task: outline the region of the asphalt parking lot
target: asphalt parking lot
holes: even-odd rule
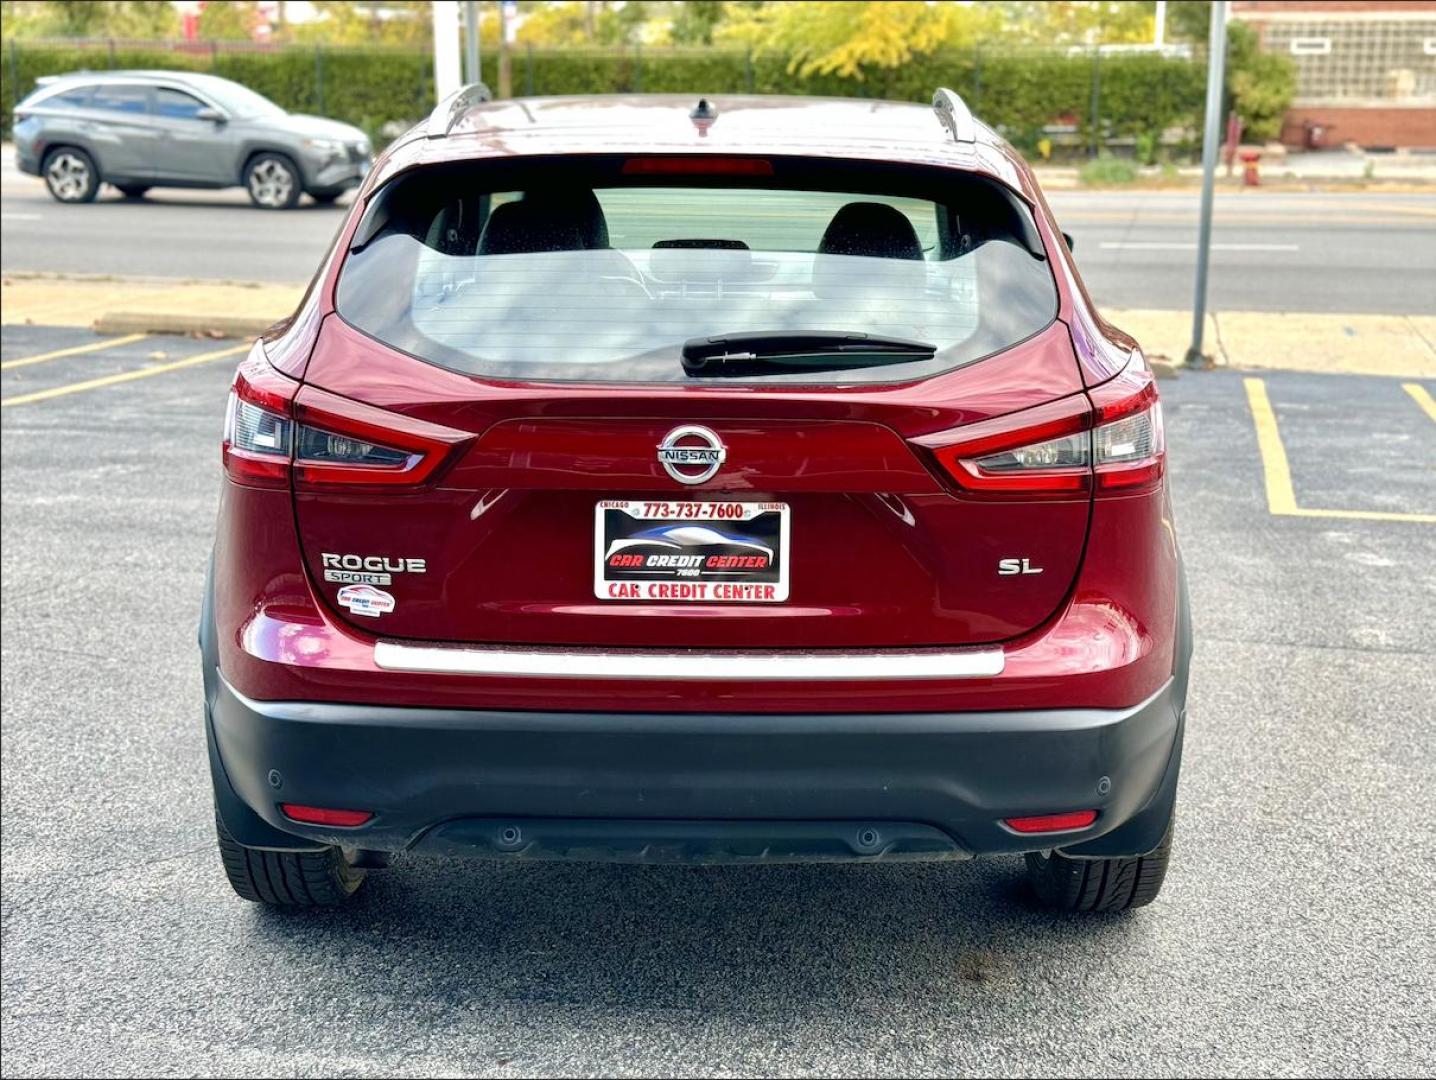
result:
[[[3,613],[0,684],[3,689],[3,1058],[7,1075],[582,1074],[1310,1074],[1432,1075],[1436,849],[1429,802],[1436,787],[1436,384],[1339,375],[1191,373],[1163,384],[1178,524],[1191,580],[1197,641],[1174,868],[1156,905],[1128,916],[1081,919],[1048,915],[1028,901],[1018,860],[912,866],[695,868],[411,861],[374,877],[349,909],[301,916],[260,910],[232,896],[213,847],[194,627],[215,512],[224,393],[241,344],[154,337],[102,341],[86,331],[6,326],[0,339]]]

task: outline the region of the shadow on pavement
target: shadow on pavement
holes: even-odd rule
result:
[[[241,190],[175,189],[153,189],[140,198],[128,198],[114,191],[103,190],[92,205],[142,208],[148,204],[170,207],[209,210],[224,208],[250,210],[257,214],[292,213],[296,211],[329,212],[347,211],[352,200],[346,196],[331,204],[320,204],[303,195],[296,207],[285,211],[269,211],[253,206]],[[56,203],[56,208],[62,210],[76,209]]]
[[[829,1004],[862,1002],[900,987],[903,994],[946,1000],[965,986],[978,1001],[1070,948],[1074,965],[1122,950],[1130,938],[1144,936],[1142,914],[1079,919],[1038,909],[1023,880],[1020,859],[976,863],[843,866],[674,867],[540,863],[518,865],[460,861],[415,861],[372,876],[351,907],[315,914],[255,910],[251,937],[236,948],[283,956],[287,974],[319,994],[342,967],[346,994],[493,1007],[538,1003],[737,1014],[795,1014]]]

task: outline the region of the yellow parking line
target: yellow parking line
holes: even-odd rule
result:
[[[1417,383],[1404,383],[1402,386],[1404,391],[1413,398],[1431,420],[1436,421],[1436,402],[1428,391],[1421,385]]]
[[[1250,377],[1243,379],[1255,426],[1263,466],[1269,510],[1273,515],[1290,515],[1298,511],[1287,456],[1278,431],[1276,420],[1263,379]]]
[[[133,343],[145,339],[148,335],[144,333],[136,333],[108,339],[83,345],[56,350],[32,356],[0,362],[0,370],[7,370],[56,359],[78,355]]]
[[[235,355],[248,350],[252,346],[245,344],[193,356],[169,363],[73,383],[0,400],[0,408],[42,401],[57,397],[166,373]]]
[[[1436,524],[1436,515],[1394,512],[1343,510],[1298,508],[1292,512],[1291,516],[1327,519],[1381,521]]]
[[[1247,377],[1244,383],[1255,427],[1262,462],[1269,512],[1274,516],[1423,523],[1436,523],[1436,515],[1412,513],[1301,508],[1297,504],[1287,456],[1263,379]]]

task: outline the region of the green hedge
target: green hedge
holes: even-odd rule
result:
[[[642,92],[721,93],[747,92],[869,97],[927,102],[936,86],[950,86],[964,95],[977,113],[1024,149],[1031,149],[1044,126],[1061,116],[1074,120],[1084,145],[1199,124],[1203,98],[1204,64],[1149,55],[1102,56],[1044,52],[944,51],[919,57],[899,68],[868,71],[862,79],[794,74],[785,57],[710,49],[620,50],[517,50],[513,57],[514,93],[539,95]],[[209,71],[245,84],[291,110],[321,113],[357,124],[375,135],[387,121],[416,121],[432,104],[432,60],[427,53],[380,49],[181,50],[177,49],[36,44],[11,40],[0,63],[0,101],[7,133],[15,91],[26,94],[40,76],[76,70],[136,67]],[[1091,131],[1095,77],[1100,131]],[[485,58],[492,86],[494,57]]]
[[[5,55],[0,58],[0,105],[5,133],[9,132],[16,86],[22,99],[42,76],[86,69],[147,68],[209,72],[242,83],[292,111],[321,113],[353,123],[375,134],[386,121],[418,119],[433,106],[431,55],[397,50],[288,49],[271,51],[191,51],[160,48],[34,46],[19,42],[5,42]]]

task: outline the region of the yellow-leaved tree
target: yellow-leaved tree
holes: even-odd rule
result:
[[[864,0],[858,3],[841,0],[800,0],[756,6],[729,4],[726,21],[715,30],[714,41],[747,44],[757,50],[787,53],[791,58],[790,69],[802,75],[833,74],[862,80],[864,68],[892,68],[943,46],[969,46],[994,31],[997,15],[979,7],[949,3],[928,3],[923,0]]]

